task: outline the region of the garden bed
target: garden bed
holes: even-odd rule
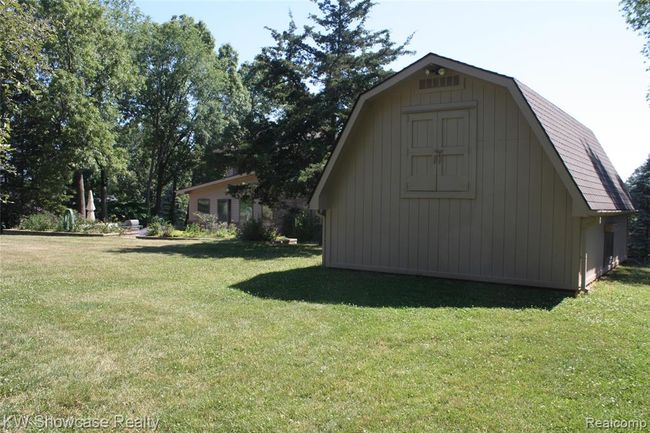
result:
[[[73,232],[49,231],[23,230],[19,229],[4,229],[1,234],[10,235],[30,235],[53,236],[62,236],[85,237],[96,237],[119,236],[121,233],[95,233]]]
[[[225,238],[209,237],[197,237],[163,236],[156,236],[140,235],[137,235],[135,239],[161,240],[181,240],[185,241],[192,240],[222,240]]]

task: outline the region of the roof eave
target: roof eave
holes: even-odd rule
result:
[[[208,187],[235,180],[247,177],[253,176],[256,174],[253,172],[249,173],[235,175],[201,184],[188,187],[182,189],[176,190],[176,194],[186,194],[197,189]]]

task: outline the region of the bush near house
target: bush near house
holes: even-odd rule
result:
[[[252,219],[242,224],[239,230],[239,239],[248,241],[267,242],[274,241],[278,236],[277,229],[273,226],[266,225],[262,220],[256,219]]]
[[[53,231],[58,229],[61,223],[60,218],[51,212],[44,211],[24,217],[20,222],[18,228],[22,230],[45,231]]]
[[[308,242],[320,243],[322,234],[322,226],[320,218],[313,211],[295,208],[288,211],[283,218],[282,225],[282,230],[284,235],[291,238],[297,238],[300,243]]]
[[[147,227],[147,235],[155,237],[177,237],[230,239],[235,238],[238,232],[237,227],[233,224],[229,224],[217,221],[216,216],[207,214],[196,214],[199,220],[197,223],[190,223],[183,229],[176,229],[172,224],[161,218],[157,217],[153,217]]]
[[[63,217],[47,211],[43,211],[23,218],[18,225],[18,229],[36,231],[51,231],[81,233],[123,233],[123,228],[119,223],[115,222],[90,221],[77,215],[71,226],[67,230]]]

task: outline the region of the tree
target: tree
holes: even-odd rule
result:
[[[171,203],[175,202],[175,188],[182,182],[186,182],[194,168],[200,165],[200,158],[208,152],[215,152],[223,146],[223,133],[231,124],[229,114],[236,115],[247,108],[247,95],[233,67],[237,60],[233,49],[228,46],[221,47],[219,55],[215,52],[215,42],[204,24],[186,16],[179,16],[163,24],[149,23],[146,27],[146,40],[138,58],[140,73],[145,79],[144,87],[135,97],[138,112],[133,121],[142,135],[142,152],[138,149],[141,167],[146,167],[146,208],[159,215],[163,207],[164,190],[171,184],[172,188]]]
[[[58,41],[45,47],[54,72],[49,88],[49,113],[58,118],[55,127],[60,132],[54,137],[54,142],[60,144],[59,154],[64,158],[64,164],[75,171],[79,212],[85,214],[83,169],[96,171],[123,164],[123,156],[115,146],[116,138],[116,127],[119,118],[118,101],[133,83],[133,67],[124,35],[110,19],[106,9],[101,3],[87,0],[41,1],[42,12],[52,20]]]
[[[223,176],[226,170],[233,167],[233,159],[228,153],[244,140],[245,134],[245,127],[244,122],[251,109],[249,92],[245,85],[241,74],[238,68],[238,54],[231,45],[227,44],[220,47],[217,55],[219,66],[223,71],[225,80],[220,91],[221,112],[224,124],[222,132],[210,140],[205,142],[199,162],[192,170],[192,184],[207,182]]]
[[[629,26],[635,31],[640,33],[645,39],[645,43],[641,53],[648,59],[650,59],[650,1],[646,0],[621,0],[620,4],[621,10]],[[650,90],[646,96],[649,101],[650,99]]]
[[[42,90],[42,84],[37,78],[39,72],[45,69],[44,57],[42,53],[43,46],[51,37],[50,28],[47,22],[35,16],[34,9],[29,4],[21,3],[15,0],[0,0],[0,177],[10,174],[15,174],[15,170],[10,160],[10,136],[12,119],[16,117],[27,101],[37,97]],[[0,192],[0,203],[7,201],[8,196]]]
[[[628,248],[630,257],[637,259],[644,263],[650,263],[650,154],[645,163],[636,169],[628,180],[627,185],[633,203],[637,211],[632,217],[630,223]]]
[[[35,3],[36,16],[49,22],[53,33],[53,38],[44,42],[43,51],[47,65],[47,72],[36,74],[43,88],[43,94],[39,100],[31,102],[15,120],[16,134],[12,134],[12,158],[19,170],[19,175],[13,179],[13,189],[23,207],[56,209],[61,207],[69,195],[68,189],[74,173],[78,211],[84,212],[84,174],[124,165],[124,155],[116,145],[116,129],[120,119],[118,100],[135,82],[129,49],[123,34],[107,12],[106,6],[95,0],[42,0]]]
[[[308,16],[312,23],[299,32],[292,18],[287,31],[270,30],[276,45],[264,48],[251,64],[246,66],[246,80],[250,87],[253,100],[253,111],[247,121],[249,133],[246,142],[238,149],[240,170],[255,171],[259,182],[254,194],[266,202],[274,202],[283,197],[305,196],[313,189],[357,96],[382,80],[391,73],[385,68],[402,55],[410,53],[405,48],[410,38],[400,45],[392,41],[388,30],[373,31],[366,29],[366,22],[374,3],[370,0],[321,0],[316,2],[321,14]]]

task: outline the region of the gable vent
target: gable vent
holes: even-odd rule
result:
[[[440,88],[456,87],[460,86],[460,77],[457,75],[453,76],[447,76],[422,79],[419,80],[419,90]]]

